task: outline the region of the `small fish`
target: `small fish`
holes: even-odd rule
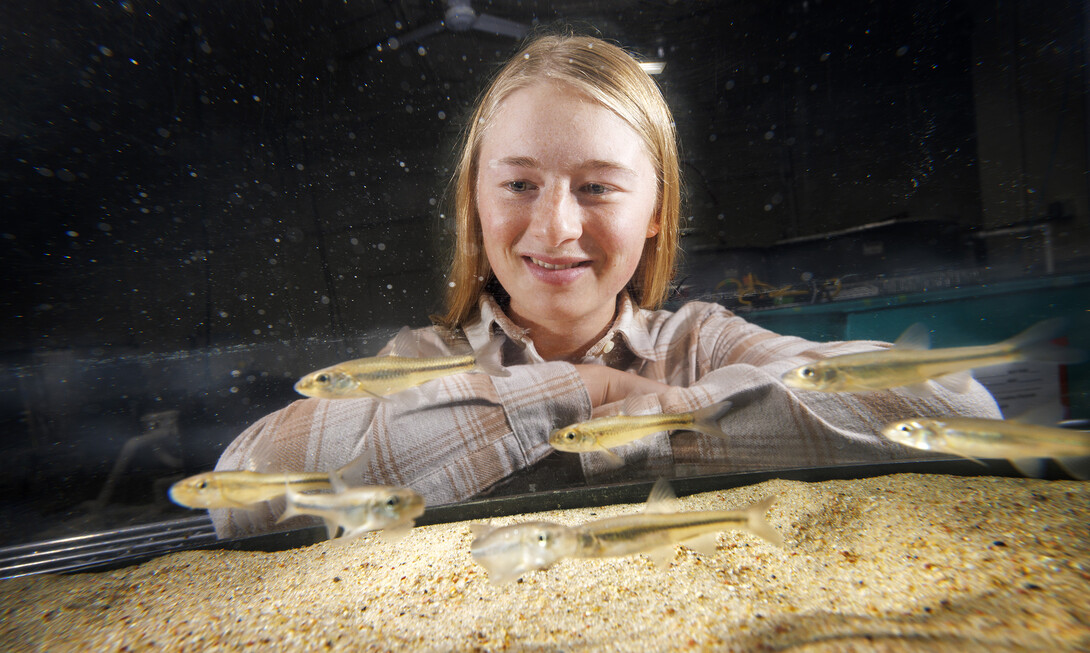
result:
[[[327,489],[331,487],[330,475],[324,472],[304,473],[262,473],[251,471],[214,471],[195,475],[174,483],[169,490],[170,499],[183,507],[208,509],[217,508],[250,508],[256,504],[285,494],[288,489],[309,490]]]
[[[1090,476],[1090,436],[1088,432],[1008,420],[955,417],[906,419],[889,424],[882,429],[882,435],[891,441],[922,450],[949,453],[973,459],[986,458],[1006,458],[1028,477],[1042,476],[1041,458],[1056,458],[1058,463],[1074,477],[1085,480]]]
[[[502,527],[493,527],[481,524],[472,525],[471,530],[475,537],[471,545],[471,553],[474,559],[488,571],[490,581],[496,584],[502,584],[516,579],[529,571],[547,569],[563,557],[574,557],[578,544],[579,534],[574,528],[549,522],[526,522]]]
[[[681,543],[706,555],[714,554],[718,532],[729,529],[746,530],[777,546],[783,546],[782,536],[764,520],[764,515],[775,501],[775,496],[769,496],[741,510],[674,512],[675,496],[669,483],[661,478],[653,488],[642,513],[593,521],[579,527],[580,537],[577,557],[611,557],[628,555],[634,553],[648,553],[655,561],[662,561],[671,551],[674,544]]]
[[[622,415],[598,418],[556,429],[550,434],[549,443],[557,450],[571,452],[599,451],[623,445],[660,431],[677,430],[690,430],[725,439],[730,437],[718,427],[718,421],[732,406],[731,401],[723,401],[693,412],[684,413],[628,416]]]
[[[1066,321],[1060,318],[1040,322],[1008,340],[990,345],[929,349],[929,332],[922,324],[914,324],[887,350],[836,356],[806,364],[786,372],[781,380],[792,388],[828,392],[866,392],[904,386],[917,395],[926,396],[931,394],[926,381],[931,380],[954,392],[963,393],[968,391],[972,380],[971,369],[1002,363],[1025,360],[1072,364],[1084,360],[1084,352],[1054,345],[1049,342],[1063,331]]]
[[[531,522],[496,528],[480,525],[473,526],[475,538],[471,546],[473,558],[488,570],[491,582],[503,583],[517,578],[528,571],[546,569],[562,558],[595,558],[647,553],[657,562],[663,562],[678,542],[707,555],[714,555],[717,533],[733,528],[746,530],[778,546],[783,546],[782,536],[764,520],[764,514],[776,499],[772,495],[744,509],[735,511],[716,511],[674,512],[675,496],[668,482],[661,478],[653,487],[644,511],[639,514],[597,520],[573,527],[546,522]]]
[[[459,373],[483,372],[493,376],[509,376],[509,372],[502,367],[500,351],[504,339],[497,339],[491,341],[475,354],[448,356],[408,357],[393,355],[355,359],[315,371],[303,377],[295,384],[294,389],[304,396],[328,399],[348,399],[366,397],[381,398],[422,384],[431,380]]]
[[[286,494],[286,508],[277,523],[298,515],[311,515],[320,517],[324,520],[330,539],[334,538],[340,528],[344,529],[343,538],[350,538],[369,531],[382,530],[385,537],[392,539],[403,537],[413,528],[416,518],[422,515],[425,509],[424,499],[411,489],[383,486],[365,486],[347,487],[337,481],[338,477],[332,474],[335,492],[320,494],[306,494],[289,489]]]

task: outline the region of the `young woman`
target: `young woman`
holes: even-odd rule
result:
[[[913,456],[876,435],[885,422],[921,413],[999,416],[993,399],[979,384],[963,395],[939,389],[927,400],[897,390],[864,394],[792,393],[779,379],[785,371],[815,359],[887,346],[872,342],[817,343],[778,335],[744,321],[717,304],[691,302],[676,312],[660,311],[676,267],[680,193],[676,138],[671,114],[656,84],[627,52],[598,39],[575,36],[545,36],[534,39],[501,70],[483,96],[471,121],[454,181],[457,238],[442,329],[418,329],[417,336],[446,349],[450,332],[479,350],[493,338],[504,338],[503,361],[511,375],[462,374],[436,381],[435,400],[408,410],[396,401],[305,399],[258,421],[227,447],[217,470],[305,471],[342,469],[349,484],[386,484],[413,488],[432,505],[467,499],[522,471],[548,466],[543,479],[592,477],[606,469],[602,454],[554,454],[546,439],[553,428],[622,410],[640,413],[689,411],[729,398],[735,405],[719,424],[733,437],[728,441],[688,432],[655,435],[617,450],[629,470],[718,471],[833,464]],[[275,516],[272,507],[212,512],[220,536],[232,536],[268,529]]]

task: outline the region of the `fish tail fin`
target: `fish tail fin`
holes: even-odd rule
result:
[[[510,372],[502,366],[502,347],[504,342],[504,338],[491,339],[491,340],[477,351],[475,355],[475,361],[477,369],[492,376],[498,376],[503,377],[510,376]]]
[[[766,521],[765,514],[777,498],[775,495],[771,495],[753,504],[746,509],[748,516],[748,522],[747,526],[749,531],[774,545],[783,547],[784,543],[782,535]]]
[[[725,400],[701,409],[693,413],[693,422],[692,429],[704,434],[725,439],[731,437],[719,427],[718,422],[732,407],[732,401]]]
[[[1020,359],[1061,364],[1076,364],[1086,360],[1086,352],[1079,349],[1056,345],[1050,341],[1059,337],[1068,326],[1068,321],[1063,318],[1054,318],[1039,322],[1020,333],[1006,340],[1003,344],[1019,354]]]

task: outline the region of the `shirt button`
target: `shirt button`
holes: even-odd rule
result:
[[[611,340],[606,343],[603,349],[603,353],[609,353],[614,349],[615,345],[613,341]]]

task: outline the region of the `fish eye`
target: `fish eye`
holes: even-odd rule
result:
[[[805,367],[800,370],[800,375],[805,378],[812,378],[815,374],[815,370],[811,367]]]
[[[400,498],[397,496],[392,496],[387,499],[386,504],[387,506],[392,508],[397,506],[400,502]]]
[[[901,424],[898,428],[901,432],[906,433],[908,433],[912,431],[911,427],[906,424]]]
[[[539,544],[548,545],[550,537],[548,533],[539,533],[537,537]]]
[[[208,481],[204,479],[203,479],[196,485],[197,489],[202,490],[206,489],[208,486]]]
[[[323,373],[316,376],[315,379],[318,383],[324,384],[329,382],[330,378],[328,374]]]
[[[569,431],[564,434],[564,439],[569,441],[573,441],[576,439],[576,435],[574,431]]]

